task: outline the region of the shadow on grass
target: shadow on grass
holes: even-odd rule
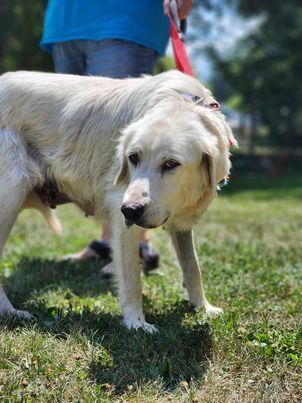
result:
[[[105,265],[99,260],[83,262],[74,262],[69,260],[63,261],[36,258],[32,259],[26,258],[22,258],[19,263],[15,266],[13,273],[5,280],[5,285],[10,289],[13,294],[16,293],[16,298],[21,295],[18,290],[27,289],[29,295],[34,292],[36,294],[53,290],[55,291],[60,288],[68,290],[67,292],[71,292],[80,297],[95,297],[103,293],[107,293],[109,290],[114,291],[109,282],[103,280],[100,276],[100,269]]]
[[[147,320],[155,325],[160,330],[155,334],[149,335],[140,330],[127,331],[121,324],[121,317],[116,313],[111,313],[110,308],[96,311],[84,303],[80,312],[73,309],[50,311],[46,303],[42,299],[32,304],[29,296],[39,294],[39,290],[55,288],[59,287],[63,293],[69,290],[78,295],[87,295],[94,296],[111,289],[107,281],[102,280],[99,276],[99,264],[77,264],[47,260],[22,260],[11,277],[6,279],[5,283],[10,299],[18,306],[24,306],[36,315],[37,319],[36,324],[23,323],[15,319],[5,320],[6,328],[13,330],[21,326],[33,327],[41,333],[52,334],[59,338],[65,339],[68,335],[82,337],[89,341],[95,348],[95,353],[89,359],[89,375],[91,380],[99,385],[109,384],[114,387],[114,394],[118,396],[127,391],[130,385],[137,387],[143,387],[152,381],[159,380],[165,389],[172,390],[183,380],[188,382],[193,379],[201,379],[207,370],[212,348],[212,341],[209,324],[205,323],[198,323],[190,318],[188,303],[183,301],[179,301],[168,307],[164,306],[159,312],[149,299],[144,298],[144,307]],[[111,359],[104,359],[105,355]]]
[[[160,379],[165,389],[172,390],[177,387],[180,381],[185,381],[189,382],[193,379],[201,379],[204,375],[208,368],[208,361],[211,356],[212,341],[208,324],[188,325],[183,324],[183,316],[188,310],[187,304],[183,302],[170,307],[168,312],[148,315],[148,309],[146,312],[147,320],[156,325],[160,332],[153,335],[145,334],[142,330],[129,332],[120,326],[120,322],[113,328],[101,331],[100,342],[110,353],[113,359],[113,366],[104,370],[101,362],[96,360],[91,362],[90,370],[91,378],[99,384],[108,383],[114,385],[117,394],[123,393],[131,385],[143,386],[153,380]],[[111,320],[107,320],[107,327]]]

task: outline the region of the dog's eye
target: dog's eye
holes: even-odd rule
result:
[[[130,162],[135,166],[137,166],[137,165],[139,161],[139,155],[137,153],[133,153],[128,156]]]
[[[170,160],[166,160],[163,165],[162,168],[164,171],[167,170],[171,170],[175,168],[180,165],[181,165],[178,161],[171,159]]]

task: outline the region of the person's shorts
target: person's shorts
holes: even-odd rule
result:
[[[153,50],[132,42],[123,40],[110,39],[108,40],[76,40],[54,43],[52,46],[52,52],[56,74],[57,73],[104,76],[114,78],[137,77],[143,74],[152,74],[154,66],[158,56],[157,52]]]

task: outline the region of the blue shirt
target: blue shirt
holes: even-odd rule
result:
[[[121,39],[131,41],[152,49],[163,55],[169,38],[169,21],[163,12],[163,0],[49,0],[44,22],[44,31],[40,45],[45,50],[51,51],[51,44],[53,43],[79,39],[88,40]]]

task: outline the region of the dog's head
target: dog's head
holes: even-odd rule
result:
[[[197,218],[207,207],[216,194],[218,183],[229,174],[231,165],[229,157],[229,143],[237,144],[221,112],[212,110],[185,100],[181,100],[168,105],[161,105],[148,115],[126,128],[122,136],[118,149],[120,168],[115,180],[115,185],[122,185],[126,187],[121,208],[127,225],[135,224],[145,228],[151,228],[158,227],[166,223],[176,224],[179,229],[190,228]]]

